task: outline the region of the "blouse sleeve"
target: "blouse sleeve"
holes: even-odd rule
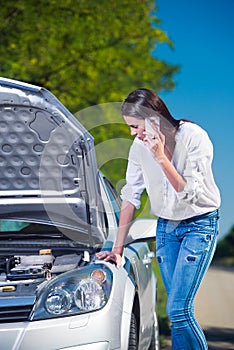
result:
[[[141,195],[145,188],[145,185],[142,170],[140,164],[134,159],[136,155],[134,155],[135,151],[136,151],[133,146],[130,151],[129,158],[126,175],[126,185],[122,188],[121,193],[121,199],[125,201],[127,201],[131,203],[138,209],[140,208],[141,201],[140,200]]]
[[[183,200],[191,204],[196,203],[204,191],[204,184],[208,174],[210,176],[212,162],[213,158],[213,146],[206,132],[203,129],[200,133],[194,134],[190,141],[186,151],[186,159],[184,169],[181,175],[186,180],[186,184],[184,190],[178,193],[179,199]]]

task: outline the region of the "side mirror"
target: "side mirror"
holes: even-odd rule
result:
[[[126,238],[125,245],[127,245],[136,241],[147,241],[151,240],[152,241],[156,239],[156,235],[157,219],[136,219],[130,227],[128,235]]]

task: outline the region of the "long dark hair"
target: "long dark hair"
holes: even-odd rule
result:
[[[148,89],[144,88],[140,88],[130,93],[124,101],[121,109],[122,115],[135,117],[139,119],[143,119],[154,116],[157,116],[165,121],[173,127],[178,129],[180,122],[181,121],[174,118],[169,111],[167,107],[160,97],[154,92]]]

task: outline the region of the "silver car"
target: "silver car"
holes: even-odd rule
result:
[[[156,280],[152,271],[151,260],[153,255],[148,248],[147,239],[154,239],[156,221],[148,219],[137,219],[131,227],[124,250],[123,267],[117,269],[114,264],[97,260],[95,256],[96,252],[112,248],[118,224],[120,200],[113,186],[97,168],[93,138],[72,114],[46,89],[17,81],[0,78],[0,274],[0,348],[4,350],[73,350],[158,349],[158,330],[156,313]]]

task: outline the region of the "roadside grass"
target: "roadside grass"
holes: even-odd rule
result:
[[[218,241],[217,248],[214,257],[214,262],[217,264],[226,266],[230,267],[234,267],[234,224],[227,235]]]
[[[215,258],[214,261],[216,264],[225,266],[230,267],[234,267],[234,257],[230,257],[232,256],[229,257]]]

